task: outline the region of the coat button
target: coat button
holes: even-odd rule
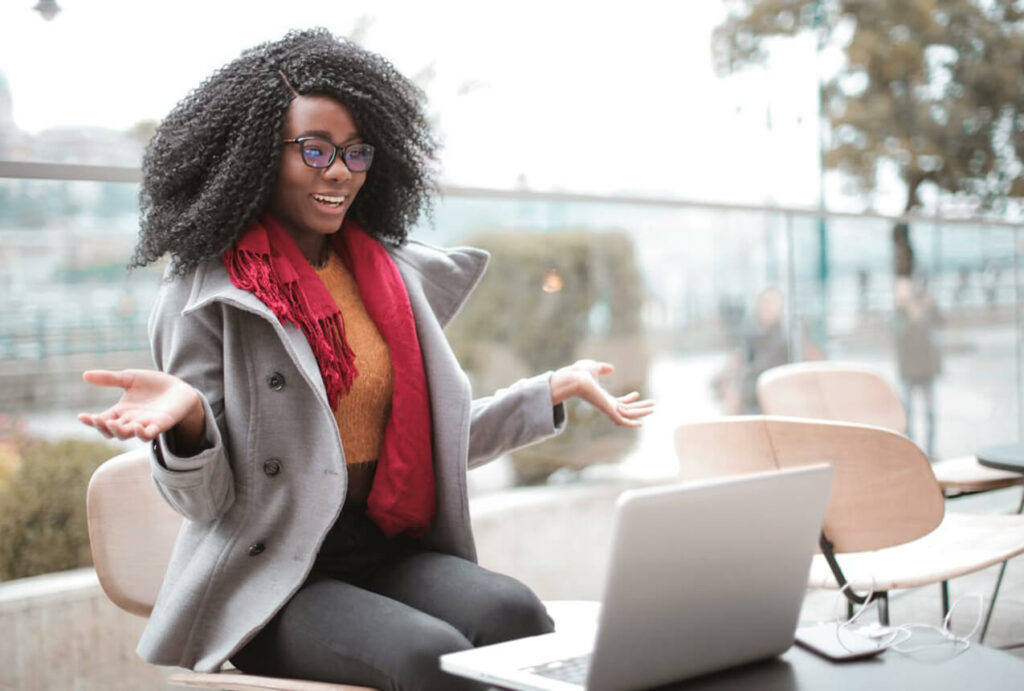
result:
[[[285,379],[284,375],[278,372],[274,372],[268,377],[267,381],[268,385],[272,390],[279,391],[283,389],[285,384]]]
[[[249,556],[257,556],[265,550],[265,545],[261,542],[255,542],[249,546],[248,551]]]
[[[264,473],[269,477],[273,477],[279,474],[281,470],[281,464],[279,460],[275,458],[272,458],[265,461],[263,468]]]

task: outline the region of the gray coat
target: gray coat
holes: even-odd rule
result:
[[[152,473],[160,493],[185,519],[152,614],[138,646],[139,655],[153,663],[214,671],[267,623],[305,581],[324,536],[340,512],[346,496],[347,477],[342,445],[314,355],[299,328],[282,324],[261,301],[232,284],[220,260],[210,260],[185,277],[165,283],[149,320],[156,367],[184,378],[201,392],[207,422],[205,434],[208,448],[191,457],[179,457],[166,434],[153,443]],[[428,548],[476,561],[468,508],[466,470],[514,448],[552,436],[564,428],[564,409],[551,406],[548,374],[521,381],[485,399],[472,400],[470,386],[442,332],[483,275],[488,255],[475,249],[442,250],[411,242],[391,252],[408,290],[426,370],[432,417],[437,512],[425,541]]]

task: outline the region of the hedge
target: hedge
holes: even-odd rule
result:
[[[91,474],[99,464],[119,453],[121,449],[105,442],[72,440],[46,441],[20,436],[0,438],[0,580],[8,580],[91,565],[85,506],[86,491]]]
[[[613,360],[618,372],[604,382],[614,394],[644,389],[649,359],[640,320],[644,294],[641,277],[636,264],[632,238],[619,231],[563,230],[557,232],[517,231],[493,231],[476,234],[466,243],[491,252],[491,263],[476,292],[448,329],[448,336],[473,385],[475,396],[485,395],[520,378],[564,366],[582,357]],[[560,468],[575,472],[594,463],[619,461],[635,442],[637,431],[616,427],[588,405],[572,399],[567,406],[569,425],[565,433],[554,439],[511,454],[518,484],[541,484]]]

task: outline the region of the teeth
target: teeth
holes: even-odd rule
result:
[[[334,205],[339,205],[345,202],[345,196],[336,197],[319,194],[312,194],[313,198],[318,201],[329,204]]]

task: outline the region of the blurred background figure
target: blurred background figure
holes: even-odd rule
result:
[[[756,383],[760,374],[770,368],[785,364],[794,359],[814,360],[823,359],[821,348],[808,337],[802,324],[798,327],[802,342],[802,353],[792,352],[785,316],[785,298],[781,290],[772,284],[761,290],[755,299],[752,312],[745,328],[741,330],[739,347],[729,359],[723,370],[714,377],[712,385],[721,401],[723,414],[757,414],[761,412],[756,393]]]
[[[859,311],[862,315],[867,313],[870,307],[870,273],[867,268],[862,267],[857,270],[857,285],[858,307]]]
[[[922,274],[917,274],[914,279],[904,276],[897,277],[894,286],[894,305],[893,326],[898,369],[907,417],[907,434],[921,446],[921,440],[916,434],[914,397],[919,392],[924,404],[925,428],[925,441],[923,448],[929,457],[933,457],[935,422],[934,381],[941,371],[941,353],[937,341],[936,332],[941,320],[934,298],[928,290],[926,277]]]
[[[965,301],[970,291],[970,267],[965,264],[961,264],[957,271],[957,281],[953,296],[953,301],[958,304]]]
[[[982,286],[986,304],[992,309],[996,307],[1001,277],[1001,270],[994,260],[990,258],[985,260],[982,269],[981,278]]]
[[[756,414],[760,412],[756,394],[756,379],[764,370],[790,362],[790,349],[783,319],[785,306],[784,296],[776,286],[768,286],[759,293],[755,301],[754,321],[745,336],[743,347],[744,359],[740,373],[740,413],[745,414]]]

